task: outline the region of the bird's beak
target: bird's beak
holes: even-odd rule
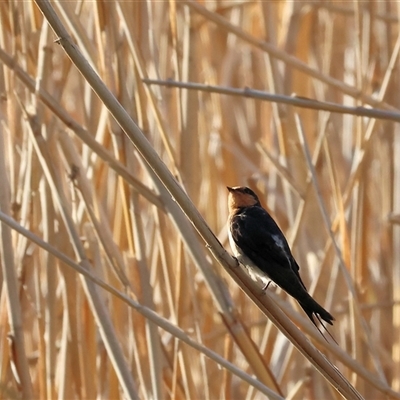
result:
[[[233,188],[228,186],[227,187],[228,191],[231,192],[233,191]]]

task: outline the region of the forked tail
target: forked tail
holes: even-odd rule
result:
[[[326,322],[331,325],[333,325],[334,317],[314,300],[309,294],[307,299],[298,302],[309,318],[316,327],[323,337],[326,339],[324,335],[319,328],[314,318],[315,317],[332,339],[337,343],[325,326],[322,322],[322,320]]]

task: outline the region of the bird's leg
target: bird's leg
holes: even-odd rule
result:
[[[265,294],[266,294],[266,290],[267,290],[271,282],[271,280],[270,280],[266,283],[264,283],[264,286],[262,288],[262,293]]]
[[[237,257],[233,256],[232,257],[236,262],[237,266],[236,264],[237,267],[240,266],[240,262]]]

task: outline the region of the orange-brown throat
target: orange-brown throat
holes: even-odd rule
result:
[[[236,210],[240,208],[253,206],[259,203],[258,199],[252,195],[246,192],[240,187],[234,187],[232,188],[228,188],[229,192],[228,197],[228,208],[230,213],[232,213]]]

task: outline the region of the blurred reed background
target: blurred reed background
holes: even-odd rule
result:
[[[331,351],[323,340],[311,340],[366,399],[400,398],[400,378],[399,125],[400,88],[398,55],[400,44],[398,2],[260,1],[52,1],[52,5],[79,49],[140,128],[227,250],[227,186],[247,185],[256,190],[287,236],[301,268],[302,277],[313,296],[337,318],[331,331],[343,353]],[[225,358],[240,370],[256,376],[278,395],[293,399],[336,399],[340,396],[254,304],[217,263],[187,221],[175,210],[173,201],[65,53],[34,1],[11,0],[0,2],[0,118],[1,218],[9,217],[51,246],[46,248],[17,232],[18,226],[2,224],[0,322],[0,398],[92,399],[96,398],[253,399],[265,398],[259,389],[176,337],[182,334]],[[392,111],[393,120],[361,117],[361,112],[330,113],[319,103],[313,110],[245,97],[252,89],[334,103]],[[103,281],[152,310],[166,323],[184,330],[179,333],[141,315],[119,295],[103,289],[72,269],[78,263]],[[280,290],[267,289],[300,329],[317,334],[295,302]],[[208,84],[206,90],[191,90],[144,83],[145,78]],[[223,301],[254,346],[238,345],[234,324],[229,324],[220,308]],[[249,90],[238,96],[215,93],[213,85]],[[222,302],[203,275],[208,270],[224,298]]]

